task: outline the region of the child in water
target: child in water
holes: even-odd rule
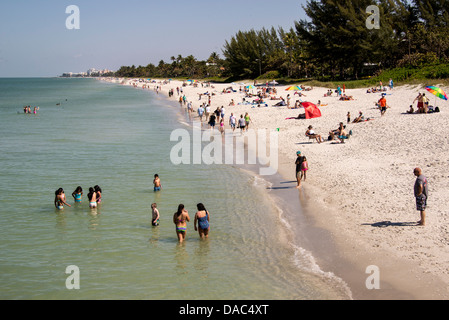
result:
[[[153,182],[154,186],[154,191],[156,192],[161,190],[161,182],[159,177],[158,174],[155,174]]]
[[[154,202],[151,206],[152,210],[152,226],[159,226],[160,218],[160,214],[157,208],[157,204],[155,203]]]

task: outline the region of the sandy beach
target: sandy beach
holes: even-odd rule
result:
[[[188,85],[183,87],[181,81],[146,83],[128,79],[111,79],[109,81],[151,90],[159,86],[162,94],[168,96],[169,89],[174,89],[173,101],[179,100],[176,88],[181,88],[195,110],[209,98],[204,95],[199,101],[199,94],[211,93],[211,110],[224,106],[226,110],[225,127],[229,129],[228,118],[232,111],[237,117],[248,112],[252,120],[252,128],[279,130],[279,173],[288,181],[294,180],[296,151],[301,151],[307,158],[309,165],[307,179],[297,191],[312,225],[326,230],[337,251],[332,257],[317,245],[317,262],[323,270],[331,271],[348,283],[356,299],[447,299],[449,280],[449,218],[446,214],[449,201],[449,175],[446,170],[449,165],[449,143],[447,136],[449,121],[448,103],[427,92],[424,86],[401,86],[385,92],[388,106],[387,113],[383,117],[375,104],[381,97],[381,92],[367,93],[367,89],[346,89],[346,95],[352,96],[353,100],[341,101],[335,92],[331,97],[324,97],[329,88],[314,88],[300,97],[292,91],[286,91],[286,86],[276,86],[276,97],[291,98],[291,106],[298,100],[316,103],[320,100],[321,117],[312,119],[288,119],[304,112],[304,108],[290,109],[285,106],[273,107],[279,100],[264,99],[268,106],[249,105],[241,104],[244,94],[239,90],[251,82],[232,84],[214,84],[210,87]],[[415,224],[420,218],[416,209],[413,187],[416,178],[413,174],[414,167],[421,167],[429,182],[429,198],[427,211],[427,224],[424,228]],[[442,112],[429,114],[406,114],[419,92],[426,93],[431,105],[438,105]],[[352,136],[343,144],[327,140],[329,131],[337,128],[340,122],[344,122],[348,132],[352,129]],[[369,276],[366,272],[367,266],[377,266],[380,271],[381,290],[367,290],[365,282]],[[326,141],[320,144],[304,135],[310,124]],[[371,121],[352,123],[360,112]],[[348,111],[351,115],[351,123],[346,122]],[[231,86],[235,91],[222,92]],[[258,88],[249,90],[256,95]],[[339,260],[348,262],[340,265]],[[236,105],[229,105],[232,99]]]

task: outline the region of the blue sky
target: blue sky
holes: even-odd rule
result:
[[[124,65],[146,65],[150,63],[156,64],[161,60],[169,62],[171,57],[180,54],[184,57],[191,54],[200,60],[207,59],[214,50],[221,55],[224,43],[240,30],[280,27],[287,29],[294,26],[294,22],[306,18],[301,5],[305,4],[306,0],[257,0],[253,1],[243,0],[173,0],[169,1],[139,0],[116,1],[94,0],[44,0],[38,1],[26,0],[1,0],[0,5],[0,77],[40,77],[57,76],[65,72],[84,72],[91,68],[115,70]],[[70,5],[76,5],[80,10],[80,30],[70,30],[66,28],[66,8]]]

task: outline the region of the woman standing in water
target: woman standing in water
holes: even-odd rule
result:
[[[179,243],[181,243],[185,240],[186,236],[187,226],[187,222],[190,222],[190,218],[188,212],[185,208],[183,204],[178,205],[178,211],[174,214],[173,219],[173,221],[176,226],[176,231]]]
[[[65,193],[64,192],[63,188],[59,188],[59,189],[55,191],[55,198],[54,203],[56,208],[60,210],[64,209],[64,205],[68,205],[66,206],[71,207],[66,201]]]
[[[94,190],[96,194],[96,201],[99,205],[101,203],[102,199],[102,188],[101,190],[100,186],[96,185],[94,188]]]
[[[206,238],[208,238],[210,229],[210,215],[203,204],[201,203],[200,202],[197,206],[198,211],[195,215],[194,221],[194,225],[195,231],[198,231],[201,239]],[[198,228],[197,225],[197,221],[198,223]]]
[[[72,194],[73,199],[74,197],[75,203],[81,203],[82,201],[83,191],[81,186],[78,186]]]
[[[90,187],[89,190],[88,196],[89,202],[89,206],[92,210],[93,209],[97,208],[97,194],[94,189],[95,188]]]

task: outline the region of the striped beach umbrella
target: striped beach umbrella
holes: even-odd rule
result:
[[[434,86],[428,86],[426,87],[427,91],[428,91],[433,94],[437,97],[444,100],[448,100],[448,96],[447,95],[441,88]]]
[[[291,86],[287,88],[286,91],[302,91],[302,89],[298,86]]]
[[[437,97],[444,100],[448,100],[448,96],[447,95],[441,88],[434,86],[427,86],[426,89],[428,91]],[[435,107],[436,105],[436,97],[435,99]]]

